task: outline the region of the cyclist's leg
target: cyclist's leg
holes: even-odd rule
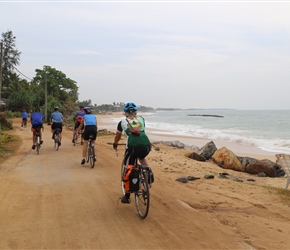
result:
[[[40,126],[39,127],[40,139],[41,145],[43,142],[42,135],[43,125],[42,125]]]
[[[95,139],[96,141],[97,135],[97,127],[92,127],[91,130],[92,130],[93,138],[92,140],[93,144],[94,146],[95,144]],[[96,156],[95,150],[95,146],[93,148],[94,157],[95,156]],[[96,159],[96,157],[94,158]]]
[[[33,139],[32,137],[33,142],[32,149],[34,150],[36,148],[37,140],[36,132],[37,130],[37,126],[32,126],[31,130],[33,134]]]
[[[139,146],[141,147],[137,147],[135,151],[136,157],[138,157],[139,160],[142,165],[145,165],[149,167],[149,163],[147,158],[146,158],[149,153],[151,150],[151,146]]]
[[[84,164],[85,163],[85,159],[86,157],[88,144],[89,136],[87,129],[85,127],[84,136],[84,142],[82,150],[82,159],[81,164]]]
[[[80,134],[81,140],[81,144],[85,143],[84,142],[84,137],[83,133],[84,135],[84,130],[81,130],[81,136]]]
[[[59,147],[61,145],[62,137],[62,123],[58,123],[56,127],[60,129],[59,136]]]
[[[76,130],[78,127],[77,126],[77,122],[75,122],[74,127],[73,134],[72,143],[74,143],[75,138]]]
[[[84,140],[84,124],[83,127],[82,126],[80,133],[81,131],[81,137],[80,135],[81,139],[81,144],[83,144]]]
[[[55,125],[53,122],[51,125],[51,129],[52,139],[54,139],[54,135]]]
[[[141,164],[141,165],[145,165],[149,167],[149,163],[147,158],[146,157],[142,159],[140,157],[139,160]]]
[[[136,161],[136,157],[134,151],[134,147],[129,147],[126,151],[125,153],[124,162],[126,162],[126,165],[128,169],[134,167],[134,165]],[[130,196],[131,192],[126,189],[128,188],[125,188],[125,195],[121,198],[121,202],[124,203],[130,203]],[[124,180],[127,182],[129,182],[129,172],[128,170],[124,177]]]
[[[32,138],[33,144],[34,146],[36,143],[36,128],[34,127],[32,127],[31,130],[33,134]]]
[[[87,154],[88,140],[84,140],[84,142],[82,150],[82,164],[86,163],[85,162],[85,159]]]

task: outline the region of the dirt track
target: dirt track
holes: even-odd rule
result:
[[[0,211],[0,249],[290,249],[290,241],[288,235],[290,231],[290,206],[283,203],[276,191],[262,186],[258,183],[238,182],[216,178],[212,180],[201,179],[185,184],[174,181],[177,177],[189,175],[201,176],[221,171],[211,163],[196,162],[185,157],[185,150],[180,150],[160,145],[160,151],[152,150],[149,159],[155,175],[155,182],[151,190],[151,204],[148,217],[143,221],[137,215],[134,202],[129,205],[122,204],[118,199],[120,195],[120,165],[124,149],[119,148],[119,157],[116,156],[111,146],[106,143],[112,140],[113,136],[101,136],[97,139],[96,146],[98,159],[95,168],[91,169],[88,164],[80,166],[81,145],[73,146],[71,142],[72,132],[64,129],[63,143],[58,152],[54,150],[49,127],[45,126],[43,146],[39,156],[31,148],[31,135],[30,128],[20,128],[20,120],[15,119],[13,133],[21,136],[23,142],[16,154],[0,165],[1,200]],[[278,185],[284,187],[285,179],[280,179]],[[240,177],[249,177],[241,172]],[[227,171],[231,174],[237,173]]]

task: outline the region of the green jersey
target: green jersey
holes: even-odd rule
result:
[[[127,147],[146,146],[152,145],[151,144],[145,132],[145,121],[143,117],[141,116],[137,116],[132,119],[125,119],[121,120],[118,124],[117,129],[121,134],[124,130],[124,132],[127,138],[127,142],[126,143]],[[131,133],[131,128],[138,128],[140,129],[140,133],[139,135],[135,135]]]

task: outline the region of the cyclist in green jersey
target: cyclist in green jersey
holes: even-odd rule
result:
[[[126,118],[120,121],[117,126],[117,130],[114,141],[113,146],[114,149],[117,150],[118,143],[121,138],[122,133],[124,132],[127,138],[126,146],[126,150],[124,159],[124,162],[128,168],[132,168],[134,164],[136,159],[139,159],[140,163],[149,167],[146,157],[151,150],[151,144],[145,132],[145,119],[141,116],[137,116],[137,112],[138,108],[135,103],[130,102],[124,105],[124,110]],[[125,196],[121,198],[121,203],[130,203],[130,192],[126,192]]]

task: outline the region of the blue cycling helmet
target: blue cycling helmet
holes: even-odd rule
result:
[[[124,111],[128,113],[133,113],[138,110],[138,108],[136,104],[132,102],[130,102],[124,105]]]
[[[89,107],[85,107],[84,110],[85,113],[88,114],[92,112],[91,108]]]

